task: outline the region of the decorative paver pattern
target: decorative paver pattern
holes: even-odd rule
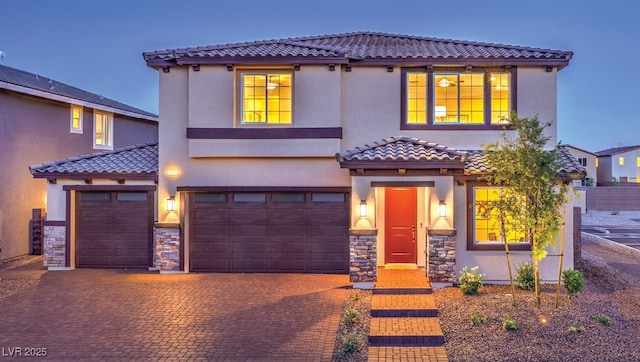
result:
[[[137,271],[76,269],[72,271],[44,273],[36,286],[0,301],[0,347],[47,348],[47,360],[174,360],[331,361],[346,287],[350,286],[348,275],[243,274],[161,274]]]
[[[370,347],[368,351],[368,361],[374,362],[377,361],[396,361],[419,362],[447,362],[448,360],[445,347],[404,347]]]

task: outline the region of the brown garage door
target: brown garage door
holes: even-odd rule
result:
[[[283,272],[306,273],[348,273],[349,192],[222,192],[218,193],[193,193],[190,200],[191,210],[190,271],[227,272]]]
[[[150,201],[151,197],[148,192],[123,192],[106,191],[102,192],[78,192],[76,199],[76,266],[92,268],[147,268],[150,264],[152,213]]]

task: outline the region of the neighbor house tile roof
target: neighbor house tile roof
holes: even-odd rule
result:
[[[404,163],[405,168],[407,162],[413,162],[412,167],[425,168],[430,164],[435,168],[443,167],[442,161],[446,161],[449,167],[457,165],[453,161],[458,161],[465,174],[481,174],[491,172],[492,168],[488,164],[486,156],[482,150],[458,150],[442,145],[411,137],[400,136],[392,137],[358,147],[336,154],[336,160],[342,164],[349,165],[355,164],[359,167],[364,167],[368,164],[381,163]],[[586,170],[565,147],[559,147],[562,163],[558,172],[562,176],[577,173],[586,176]]]
[[[125,178],[132,176],[136,177],[143,176],[157,177],[158,167],[158,142],[154,143],[148,143],[125,147],[109,151],[98,152],[41,164],[29,166],[30,171],[35,178],[63,177],[75,178],[98,175],[113,176],[119,176]]]
[[[2,65],[0,65],[0,88],[5,88],[20,92],[20,89],[37,91],[42,95],[60,96],[75,100],[87,102],[135,114],[157,120],[157,115],[116,101],[97,94],[92,93],[54,80],[40,75]],[[12,86],[23,87],[18,88]]]
[[[290,58],[310,60],[314,58],[320,58],[342,64],[352,61],[385,60],[391,63],[413,61],[428,60],[440,63],[453,63],[460,60],[476,62],[503,60],[513,64],[532,62],[539,64],[556,65],[561,68],[567,65],[573,54],[572,52],[537,48],[467,41],[374,32],[353,32],[340,34],[312,36],[238,43],[146,52],[142,54],[149,66],[159,66],[175,64],[198,64],[231,62],[259,58]]]
[[[594,154],[599,157],[611,156],[613,155],[635,150],[640,149],[640,145],[636,145],[634,146],[628,146],[611,148],[599,151]]]

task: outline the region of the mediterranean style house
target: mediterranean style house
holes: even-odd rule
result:
[[[530,248],[515,231],[501,236],[499,221],[481,210],[484,202],[499,197],[501,189],[488,186],[481,177],[490,170],[483,155],[482,147],[509,131],[508,116],[516,111],[520,117],[536,116],[554,124],[546,130],[550,149],[556,146],[557,73],[570,63],[572,52],[371,32],[359,32],[146,52],[143,56],[148,66],[158,71],[160,112],[157,173],[157,203],[153,237],[147,249],[139,249],[139,268],[148,265],[165,273],[211,272],[322,273],[348,273],[356,288],[371,288],[376,281],[378,267],[421,268],[433,284],[454,282],[464,266],[478,266],[488,282],[509,280],[503,241],[514,251],[514,264],[529,259]],[[112,171],[121,176],[123,185],[110,185],[103,194],[90,194],[90,185],[58,186],[58,200],[66,199],[66,219],[61,216],[56,244],[59,268],[98,265],[93,261],[103,257],[103,265],[119,266],[118,242],[109,242],[110,247],[94,248],[82,233],[83,213],[101,201],[118,199],[118,192],[144,193],[154,188],[151,168],[143,180],[128,180],[141,172],[143,159],[127,156],[127,150],[113,150],[97,156],[132,162]],[[567,269],[573,267],[572,212],[567,212],[564,250],[553,250],[542,265],[542,279],[556,280],[558,255],[563,255]],[[34,175],[59,172],[62,180],[79,167],[82,174],[92,167],[76,165],[79,160],[61,160],[49,168],[33,167]],[[558,174],[567,182],[577,174],[584,177],[584,169],[569,152],[562,152],[566,162]],[[116,210],[125,209],[127,199],[146,200],[143,196],[124,195]],[[113,227],[127,229],[124,219],[114,222]]]
[[[0,164],[4,168],[0,178],[3,186],[0,190],[0,260],[31,253],[39,253],[43,246],[29,240],[37,239],[32,230],[42,227],[41,222],[47,211],[47,183],[32,178],[28,171],[28,166],[46,161],[111,149],[137,143],[157,141],[157,115],[153,114],[36,74],[6,66],[0,64]],[[56,178],[49,178],[49,184],[55,184]]]
[[[569,144],[560,145],[571,153],[577,160],[579,164],[585,168],[586,172],[586,178],[582,180],[575,180],[574,183],[577,186],[596,186],[598,181],[597,168],[597,160],[596,162],[597,157],[595,153],[586,150]]]
[[[155,229],[157,266],[162,271],[348,273],[355,286],[369,288],[376,280],[378,267],[422,267],[433,283],[453,283],[464,266],[479,266],[489,282],[509,280],[502,241],[509,242],[520,260],[526,260],[529,248],[515,232],[500,236],[499,222],[479,210],[481,202],[497,197],[501,190],[487,186],[480,176],[488,170],[480,150],[509,129],[508,118],[512,111],[523,117],[536,116],[554,124],[546,130],[551,150],[557,143],[557,73],[569,64],[573,52],[372,32],[347,33],[145,52],[146,65],[159,71],[160,109],[158,188],[158,222]],[[567,212],[565,250],[550,252],[551,256],[564,254],[566,267],[573,267],[571,212]],[[575,158],[565,151],[566,167],[560,174],[585,173]],[[557,259],[543,263],[542,279],[555,280]]]

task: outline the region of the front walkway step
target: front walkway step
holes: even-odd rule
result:
[[[442,346],[444,343],[444,337],[438,319],[429,317],[421,318],[409,318],[388,317],[384,318],[372,318],[370,324],[369,342],[371,346]]]
[[[372,296],[371,305],[371,313],[372,317],[436,317],[438,313],[434,298],[430,296],[422,294],[404,295],[393,295],[377,294]]]
[[[368,352],[368,361],[374,362],[391,361],[402,361],[447,362],[448,358],[446,352],[445,347],[369,347]]]
[[[380,295],[384,294],[389,295],[397,295],[418,294],[422,295],[427,294],[432,294],[432,287],[418,287],[414,288],[400,287],[378,287],[377,284],[373,290],[373,295],[377,294]]]

